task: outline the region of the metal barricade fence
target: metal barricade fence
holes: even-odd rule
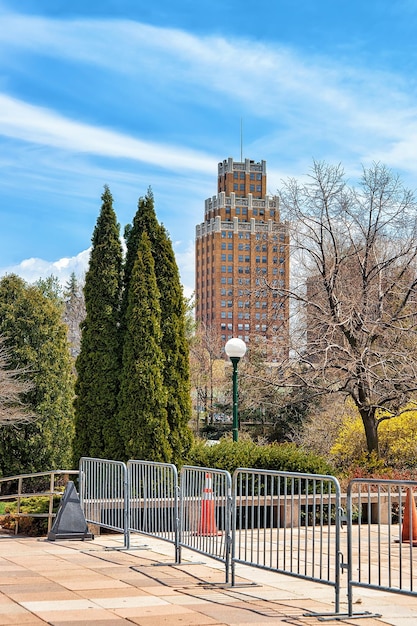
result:
[[[208,556],[225,563],[225,582],[228,583],[229,578],[231,543],[231,477],[228,471],[207,468],[184,466],[180,474],[180,545],[184,547]]]
[[[127,550],[130,546],[129,500],[127,468],[123,462],[83,457],[80,461],[79,471],[80,489],[80,503],[85,515],[86,522],[108,529],[124,533],[124,546]]]
[[[132,460],[127,463],[129,485],[130,531],[137,532],[159,538],[174,544],[175,548],[175,562],[180,564],[179,525],[179,492],[177,468],[173,465],[161,463],[136,460]]]
[[[232,585],[235,585],[235,569],[237,563],[275,571],[333,586],[335,594],[335,613],[340,613],[340,582],[341,564],[340,541],[341,519],[340,487],[336,478],[329,476],[240,468],[233,474],[233,530],[231,563],[232,573]]]
[[[412,595],[417,595],[417,568],[414,564],[413,546],[417,546],[417,515],[414,494],[417,488],[417,481],[406,481],[375,479],[354,479],[349,484],[347,495],[348,535],[348,594],[349,616],[353,616],[353,587],[364,587],[391,592]]]

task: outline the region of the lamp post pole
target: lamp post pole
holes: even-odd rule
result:
[[[232,363],[233,367],[233,411],[232,434],[234,443],[238,441],[239,420],[238,417],[238,364],[241,357],[243,357],[246,352],[246,345],[243,340],[236,338],[232,338],[225,344],[225,351]]]
[[[234,442],[238,441],[239,420],[238,419],[238,371],[237,367],[241,357],[230,357],[233,367],[233,376],[232,380],[233,384],[233,413],[232,434]]]

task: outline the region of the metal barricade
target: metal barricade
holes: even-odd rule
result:
[[[80,461],[79,471],[80,481],[80,502],[87,522],[108,529],[124,533],[124,548],[129,549],[130,545],[129,501],[127,467],[123,462],[83,457]]]
[[[341,564],[340,541],[341,519],[340,488],[336,478],[329,476],[240,468],[233,474],[233,485],[234,503],[233,507],[232,572],[232,585],[235,585],[235,569],[237,563],[270,570],[333,586],[335,594],[335,613],[340,613],[340,584]]]
[[[225,582],[229,583],[229,578],[231,543],[231,477],[228,471],[207,468],[184,466],[180,474],[180,545],[222,562],[225,564]]]
[[[180,563],[179,524],[179,492],[177,468],[173,465],[161,463],[136,460],[132,460],[127,463],[129,486],[130,530],[162,539],[175,545],[175,564]]]
[[[417,546],[417,514],[414,496],[417,488],[417,481],[406,481],[375,479],[353,479],[349,485],[347,495],[348,533],[348,594],[349,616],[353,616],[353,587],[363,587],[410,595],[417,595],[417,568],[414,564],[413,546]]]

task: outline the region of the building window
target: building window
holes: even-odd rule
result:
[[[244,244],[243,243],[239,243],[238,246],[238,250],[242,250],[242,252],[244,248]],[[243,256],[242,259],[243,261]]]
[[[256,187],[256,191],[259,192],[261,192],[261,185],[257,185]]]
[[[245,187],[245,186],[244,184],[240,184],[239,186],[239,190],[242,191],[244,191]]]
[[[258,215],[258,211],[257,209],[253,209],[252,213],[253,213],[254,216],[257,216]]]
[[[254,184],[250,184],[250,190],[251,192],[255,191],[255,186]]]
[[[222,265],[221,268],[221,272],[224,273],[226,272],[226,266]]]
[[[230,319],[234,318],[233,317],[233,314],[230,310],[227,314],[227,318]]]
[[[234,191],[237,191],[238,189],[238,184],[236,183],[234,183],[233,187]]]
[[[240,215],[240,208],[238,207],[235,208],[235,213],[236,215]]]
[[[225,231],[221,231],[221,237],[224,238],[226,237],[226,232]]]
[[[255,175],[252,171],[250,174],[250,178],[251,180],[255,180]]]
[[[228,231],[228,238],[233,238],[233,233],[232,231]]]
[[[233,244],[232,242],[228,242],[228,247],[227,245],[228,250],[233,250]]]
[[[245,177],[245,173],[241,171],[240,174],[240,179],[244,179]]]
[[[221,284],[226,284],[226,277],[221,277]]]
[[[226,313],[227,312],[223,311],[221,313],[221,318],[224,319],[226,318]]]
[[[226,254],[224,253],[225,254],[221,254],[221,261],[226,261]]]
[[[233,279],[232,277],[228,277],[227,280],[227,284],[231,285],[232,283],[233,285]]]
[[[228,260],[229,262],[233,262],[233,254],[228,254]]]
[[[239,172],[235,171],[233,173],[233,178],[236,179],[238,178],[238,173]]]
[[[233,266],[228,266],[227,269],[228,273],[233,273]]]
[[[226,249],[226,243],[224,242],[221,243],[221,247],[222,251],[224,249]]]
[[[257,173],[256,178],[256,180],[262,180],[262,175],[261,173]]]
[[[225,300],[221,300],[221,307],[225,307],[226,306],[226,302]]]

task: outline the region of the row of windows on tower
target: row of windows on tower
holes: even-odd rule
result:
[[[234,171],[233,174],[233,178],[235,179],[239,179],[244,180],[246,175],[244,171]],[[259,181],[262,180],[262,173],[260,173],[250,172],[249,176],[251,181],[252,180],[256,180],[255,179]]]
[[[233,254],[230,253],[226,255],[226,253],[221,253],[221,261],[226,261],[233,262],[234,259]],[[238,255],[238,262],[243,262],[250,263],[251,258],[250,255]],[[263,256],[255,256],[255,263],[267,263],[267,256],[265,255]],[[278,257],[272,257],[272,264],[278,264]],[[284,265],[285,260],[283,257],[279,257],[279,263]]]
[[[275,234],[271,236],[267,232],[263,233],[257,232],[255,235],[256,240],[267,240],[269,239],[273,241],[278,241],[285,242],[285,234],[280,232],[279,237]],[[232,239],[234,235],[234,230],[221,230],[221,238],[227,238]],[[247,231],[244,232],[239,230],[238,235],[238,239],[250,239],[251,233]]]
[[[259,193],[263,190],[262,189],[261,185],[250,184],[249,187],[249,191],[251,192],[255,192]],[[233,185],[233,190],[236,191],[245,191],[245,186],[244,182],[239,184],[235,183]]]

